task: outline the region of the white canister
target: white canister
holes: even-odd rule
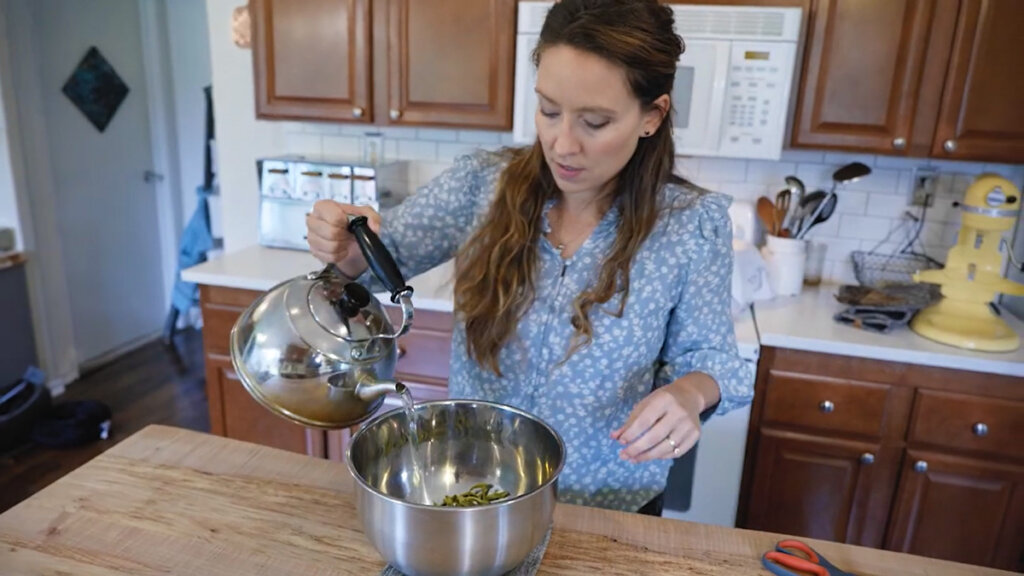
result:
[[[802,290],[807,249],[807,241],[800,239],[784,238],[766,234],[766,243],[761,252],[765,260],[771,286],[777,296],[789,296],[798,295]]]

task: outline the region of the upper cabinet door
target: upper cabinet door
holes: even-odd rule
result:
[[[791,144],[796,147],[834,148],[892,154],[904,154],[909,145],[935,3],[931,0],[820,0],[810,26],[802,81],[799,88]]]
[[[1021,72],[1021,61],[1024,54],[1021,43],[1021,32],[1024,28],[1024,7],[1019,0],[964,0],[961,7],[932,153],[933,157],[1018,162],[1024,162],[1024,78]]]
[[[257,118],[285,118],[371,122],[371,33],[370,0],[252,0],[250,7],[254,28],[253,47]]]
[[[388,5],[388,80],[387,85],[388,119],[391,124],[406,124],[469,127],[498,130],[511,130],[514,69],[516,0],[389,0]]]

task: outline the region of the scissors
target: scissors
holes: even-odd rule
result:
[[[829,562],[803,542],[791,539],[781,541],[777,543],[775,550],[766,552],[762,558],[762,562],[769,571],[778,576],[802,576],[806,575],[821,576],[857,576],[852,573],[841,570]]]

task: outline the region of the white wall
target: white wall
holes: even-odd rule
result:
[[[171,70],[173,81],[173,97],[178,145],[179,175],[181,204],[179,229],[184,227],[196,207],[196,188],[203,182],[203,169],[205,126],[205,100],[202,89],[212,82],[209,39],[205,0],[166,0],[167,32],[169,42]]]
[[[871,250],[900,222],[909,200],[914,167],[931,166],[939,169],[938,205],[929,211],[921,238],[928,254],[942,262],[958,228],[958,217],[950,202],[960,197],[975,174],[992,170],[1024,186],[1024,166],[900,158],[793,150],[785,152],[780,162],[709,158],[679,158],[680,172],[698,184],[751,202],[761,195],[773,196],[785,186],[784,177],[793,173],[805,181],[809,191],[819,188],[830,189],[832,172],[849,161],[860,160],[874,169],[872,175],[843,189],[835,216],[809,235],[828,244],[825,274],[829,281],[855,282],[850,256],[853,250]],[[225,205],[225,241],[227,252],[257,243],[258,194],[255,161],[261,154],[287,153],[350,156],[360,154],[364,132],[377,128],[343,124],[255,121],[251,52],[235,47],[230,41],[230,17],[237,0],[207,0],[220,151],[222,158],[221,175]],[[415,187],[450,163],[455,156],[480,147],[495,147],[511,143],[511,133],[405,128],[379,128],[386,135],[385,157],[417,161],[408,185]],[[888,252],[902,236],[899,231],[878,251]]]
[[[10,88],[5,81],[4,75],[0,73],[0,228],[7,227],[14,229],[17,247],[23,247],[19,214],[12,169],[8,131],[8,127],[6,119],[9,98],[5,94],[5,90]],[[0,2],[0,30],[6,30],[6,18],[4,10],[4,5]]]

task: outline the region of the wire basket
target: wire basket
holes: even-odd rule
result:
[[[874,252],[854,251],[851,255],[856,279],[863,286],[878,288],[884,288],[888,286],[914,284],[913,275],[917,272],[941,267],[938,262],[924,254],[906,253],[898,253],[882,254]]]

